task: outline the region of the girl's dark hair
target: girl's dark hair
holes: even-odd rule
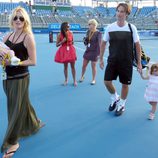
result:
[[[67,38],[66,36],[66,32],[69,26],[68,22],[63,22],[61,25],[61,32],[63,36]]]
[[[131,12],[131,8],[128,4],[124,3],[119,3],[116,9],[117,12],[118,10],[118,9],[121,5],[123,7],[127,15],[129,15]]]
[[[152,75],[155,68],[158,72],[158,64],[153,64],[151,67],[150,74]]]

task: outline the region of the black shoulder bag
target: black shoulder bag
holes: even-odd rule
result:
[[[133,43],[133,66],[136,67],[137,67],[138,59],[137,55],[136,46],[133,39],[133,33],[132,28],[130,23],[128,23],[129,28],[131,32],[132,41]],[[142,68],[148,67],[147,66],[148,62],[149,64],[150,59],[151,58],[147,56],[143,50],[142,46],[141,45],[141,60]]]

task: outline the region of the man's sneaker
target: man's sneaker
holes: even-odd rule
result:
[[[116,106],[120,99],[119,99],[114,102],[115,103],[110,104],[109,109],[110,112],[114,110],[115,110]]]
[[[125,108],[126,107],[122,106],[119,105],[116,110],[115,113],[116,116],[121,116],[125,110]]]

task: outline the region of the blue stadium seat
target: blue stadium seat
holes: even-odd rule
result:
[[[141,9],[138,15],[139,16],[145,16],[150,13],[156,9],[156,7],[145,7],[141,8]]]
[[[21,6],[27,10],[29,13],[29,7],[26,3],[22,2],[16,3],[4,2],[0,2],[0,6],[1,10],[0,13],[3,14],[1,13],[10,14],[11,13],[13,9],[19,6]]]
[[[68,11],[64,10],[66,11],[62,10],[59,10],[57,11],[58,15],[63,16],[72,16],[73,15],[72,11]]]
[[[102,16],[107,16],[107,9],[104,7],[96,7],[95,9],[99,15],[100,14]]]
[[[43,16],[44,15],[45,16],[53,14],[52,13],[52,11],[50,10],[40,9],[36,9],[35,14],[39,16]]]
[[[90,15],[95,15],[96,14],[94,9],[92,7],[82,6],[74,6],[73,8],[77,15],[78,14],[79,16]]]
[[[112,7],[112,8],[98,7],[95,8],[100,15],[105,16],[114,17],[116,13],[116,8]]]

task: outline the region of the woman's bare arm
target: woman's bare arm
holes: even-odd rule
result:
[[[33,35],[29,34],[28,33],[25,39],[24,44],[28,52],[28,56],[29,56],[27,60],[21,62],[20,66],[32,66],[36,65],[36,50],[35,41]]]

